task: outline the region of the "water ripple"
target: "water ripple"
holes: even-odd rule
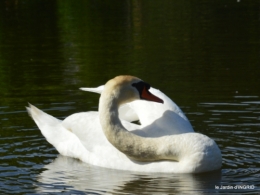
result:
[[[243,102],[227,103],[223,102],[219,103],[204,103],[198,104],[199,111],[187,113],[196,131],[203,133],[214,139],[221,149],[223,158],[223,166],[221,172],[195,175],[193,174],[144,174],[105,169],[85,164],[77,160],[60,156],[57,157],[57,151],[46,141],[32,122],[28,125],[22,126],[9,123],[9,117],[6,117],[8,120],[2,121],[4,130],[0,133],[5,136],[0,137],[0,154],[1,152],[0,177],[1,187],[0,192],[5,193],[55,193],[63,192],[70,194],[82,194],[86,193],[95,194],[138,194],[140,191],[143,194],[168,194],[177,193],[194,194],[194,190],[199,194],[223,193],[231,191],[226,189],[216,189],[216,186],[221,186],[254,185],[256,189],[241,189],[236,191],[236,193],[251,193],[256,190],[258,190],[260,173],[260,150],[259,139],[260,135],[259,126],[259,118],[255,107],[260,101],[249,102],[247,98],[243,98]],[[75,108],[69,104],[63,105],[55,104],[49,110],[64,115],[72,112]],[[6,109],[4,114],[16,117],[19,115],[19,120],[23,121],[29,117],[21,114],[26,112],[12,112]],[[8,134],[4,133],[8,130]]]

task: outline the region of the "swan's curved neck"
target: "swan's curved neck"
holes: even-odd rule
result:
[[[177,155],[172,152],[174,151],[165,151],[164,152],[165,148],[169,148],[167,143],[161,138],[147,138],[141,137],[131,133],[124,128],[119,118],[118,112],[119,104],[116,98],[115,98],[108,93],[102,93],[100,98],[99,107],[99,113],[100,121],[103,131],[110,143],[123,153],[129,157],[135,160],[142,161],[152,161],[165,159],[172,160],[178,160]]]

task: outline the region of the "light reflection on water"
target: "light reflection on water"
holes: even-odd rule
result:
[[[77,160],[61,156],[58,156],[53,162],[45,166],[46,171],[44,171],[39,175],[38,180],[40,184],[36,191],[43,192],[51,192],[55,186],[60,186],[60,190],[68,191],[75,190],[100,193],[111,193],[122,194],[126,193],[135,194],[156,194],[181,193],[190,193],[195,189],[197,189],[199,194],[203,194],[206,191],[214,191],[214,185],[219,185],[221,180],[221,171],[218,171],[211,173],[197,175],[191,174],[148,174],[123,171],[106,169],[85,164]],[[202,193],[198,191],[203,191]]]

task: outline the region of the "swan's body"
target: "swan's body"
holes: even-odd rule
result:
[[[119,76],[109,81],[105,86],[101,94],[99,106],[99,112],[88,112],[75,114],[70,116],[63,121],[61,121],[43,112],[31,105],[28,110],[34,120],[47,140],[63,155],[77,158],[87,163],[108,168],[134,171],[151,172],[167,172],[184,173],[204,172],[219,169],[221,166],[221,154],[219,148],[213,140],[204,135],[192,132],[193,130],[186,122],[181,121],[180,126],[187,127],[189,133],[184,133],[176,135],[175,131],[171,132],[168,129],[164,134],[169,136],[160,136],[148,135],[156,131],[158,126],[157,122],[166,117],[165,121],[167,122],[167,111],[171,119],[171,110],[166,110],[163,116],[153,121],[147,121],[148,125],[139,129],[140,127],[125,120],[119,119],[118,109],[122,105],[141,98],[158,102],[164,101],[148,92],[149,86],[138,78],[127,76]],[[181,133],[180,129],[177,133]]]

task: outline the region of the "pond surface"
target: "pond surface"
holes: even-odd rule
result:
[[[56,193],[71,194],[220,194],[232,193],[259,194],[260,190],[260,20],[260,1],[187,1],[125,1],[59,0],[55,1],[3,0],[0,4],[0,101],[0,192],[4,194],[52,194]],[[86,164],[76,160],[59,155],[53,146],[47,142],[26,112],[25,107],[28,101],[59,119],[63,119],[73,113],[92,110],[97,110],[99,95],[79,91],[78,87],[95,87],[105,83],[109,79],[122,74],[128,74],[138,76],[166,94],[181,107],[196,131],[204,134],[215,140],[220,147],[223,157],[223,165],[220,171],[202,174],[147,174],[106,169]]]

